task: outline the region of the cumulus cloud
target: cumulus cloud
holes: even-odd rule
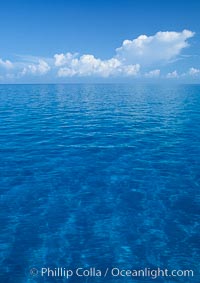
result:
[[[13,63],[12,65],[11,61],[7,60],[4,61],[4,60],[0,58],[0,67],[2,67],[8,69],[9,69],[13,68]]]
[[[176,70],[172,72],[169,72],[166,77],[169,79],[174,79],[179,77],[179,76]]]
[[[161,63],[168,62],[173,59],[181,53],[182,49],[186,48],[189,45],[187,41],[190,38],[194,36],[194,32],[188,30],[184,30],[181,32],[168,31],[164,32],[157,32],[154,36],[141,35],[135,39],[131,40],[124,40],[122,46],[116,49],[116,58],[125,63],[134,64],[138,63],[142,66],[152,65],[157,63]]]
[[[96,58],[92,55],[88,54],[80,56],[79,58],[77,54],[66,53],[66,55],[62,54],[57,54],[54,56],[55,60],[55,66],[64,66],[58,70],[58,77],[87,76],[95,76],[106,77],[118,75],[132,76],[136,76],[140,69],[140,64],[130,65],[123,65],[117,58],[112,58],[107,60],[103,60]]]
[[[93,55],[87,54],[80,56],[76,53],[74,54],[70,53],[62,54],[64,53],[54,55],[54,60],[55,67],[58,67],[58,76],[61,77],[84,76],[99,76],[103,77],[116,76],[134,76],[139,75],[140,67],[144,67],[161,65],[174,59],[181,53],[181,51],[189,45],[187,40],[194,36],[194,32],[188,30],[184,30],[181,32],[168,31],[164,32],[157,32],[154,36],[141,35],[135,39],[131,40],[125,40],[121,47],[117,48],[113,57],[107,60],[104,60],[97,58]],[[152,78],[159,77],[160,73],[160,69],[156,69],[144,74],[145,77]],[[173,72],[170,76],[176,76]]]
[[[149,72],[144,74],[145,77],[148,78],[158,78],[160,75],[160,70],[158,69],[154,69],[156,70],[149,71]]]
[[[196,34],[189,30],[184,30],[180,32],[170,31],[160,31],[153,35],[141,35],[134,39],[130,40],[124,40],[121,46],[115,50],[112,57],[108,59],[97,58],[92,54],[64,53],[56,54],[50,58],[45,58],[29,56],[18,56],[17,62],[12,62],[8,60],[4,60],[0,58],[0,75],[4,77],[9,73],[9,76],[14,75],[15,78],[20,78],[26,76],[41,76],[51,72],[51,77],[90,77],[101,77],[106,78],[111,77],[152,78],[156,78],[160,77],[160,68],[165,64],[173,61],[178,58],[184,48],[189,46],[188,40]],[[176,73],[178,71],[168,72],[167,76],[163,74],[162,78],[178,78],[184,75]],[[185,76],[194,76],[200,73],[199,69],[191,68],[185,72]]]
[[[75,58],[78,56],[78,53],[75,53],[73,54],[69,52],[65,53],[67,54],[60,53],[62,54],[55,54],[54,56],[55,62],[55,66],[59,67],[69,63]]]
[[[200,74],[200,69],[197,69],[192,67],[192,68],[189,69],[189,75],[194,76]]]
[[[21,75],[33,74],[34,75],[43,75],[47,73],[50,69],[50,67],[46,61],[40,59],[38,63],[39,64],[29,64],[23,68],[23,71],[22,69]]]

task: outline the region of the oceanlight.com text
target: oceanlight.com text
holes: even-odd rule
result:
[[[155,279],[159,277],[194,277],[194,271],[190,269],[183,270],[179,269],[180,270],[173,269],[175,270],[163,269],[159,268],[155,269],[148,268],[140,269],[124,269],[116,267],[109,268],[109,267],[103,269],[94,267],[86,268],[80,267],[74,268],[76,269],[61,267],[54,268],[46,267],[40,268],[30,268],[30,276],[53,277],[64,277],[68,279],[72,277],[105,277],[109,276],[114,278],[125,277],[148,277],[152,279]]]

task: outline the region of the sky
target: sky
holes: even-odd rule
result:
[[[89,82],[121,82],[144,81],[190,82],[195,83],[200,82],[200,23],[199,19],[200,1],[192,0],[106,0],[0,0],[0,83],[24,83]]]

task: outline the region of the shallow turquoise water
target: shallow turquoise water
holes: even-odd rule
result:
[[[200,85],[163,86],[159,85],[80,85],[0,85],[0,130],[1,224],[1,263],[0,282],[71,282],[170,282],[199,283],[200,239]],[[154,280],[150,278],[111,277],[101,278],[95,277],[79,278],[75,276],[68,279],[51,277],[31,276],[28,270],[33,267],[37,268],[46,267],[62,267],[74,269],[78,267],[95,267],[101,269],[116,267],[128,269],[154,268],[183,269],[193,269],[195,277],[158,278]]]

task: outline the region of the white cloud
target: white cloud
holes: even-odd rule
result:
[[[5,61],[0,58],[0,67],[7,68],[5,69],[9,69],[13,68],[13,64],[10,62],[12,61],[6,60]]]
[[[107,60],[103,60],[96,58],[92,55],[88,54],[78,57],[77,54],[71,54],[67,53],[66,55],[62,54],[57,54],[54,56],[55,60],[55,66],[62,65],[63,67],[58,70],[58,77],[87,76],[95,76],[106,77],[119,75],[126,76],[134,76],[138,74],[140,68],[139,64],[131,65],[123,65],[118,59],[114,58]]]
[[[192,68],[189,69],[189,75],[193,76],[196,75],[200,74],[200,69],[197,69],[192,67]]]
[[[160,70],[158,69],[154,69],[156,70],[149,71],[149,72],[144,74],[145,77],[148,78],[158,78],[160,75]]]
[[[96,58],[92,55],[88,54],[80,56],[76,53],[56,54],[54,56],[55,62],[54,60],[55,67],[58,67],[58,76],[61,77],[84,76],[98,76],[102,77],[117,76],[135,76],[139,74],[140,66],[144,67],[144,68],[150,65],[161,65],[174,59],[180,54],[183,48],[189,46],[187,40],[193,36],[194,36],[194,32],[188,30],[184,30],[180,32],[169,31],[165,32],[159,32],[152,36],[141,35],[137,38],[132,40],[125,40],[121,47],[117,48],[113,57],[107,60]],[[144,74],[145,77],[151,78],[160,77],[160,69],[156,69]],[[175,73],[168,74],[169,77],[177,77]]]
[[[64,53],[56,54],[50,58],[45,58],[30,56],[17,56],[17,61],[13,62],[0,59],[0,68],[1,76],[5,77],[8,72],[10,77],[19,78],[32,75],[39,76],[45,75],[51,71],[51,77],[55,76],[60,77],[84,77],[88,76],[93,77],[101,77],[105,78],[110,77],[124,77],[128,76],[131,78],[137,77],[156,78],[160,77],[160,69],[163,64],[171,62],[176,59],[181,53],[183,49],[189,46],[188,39],[194,36],[194,32],[188,30],[184,30],[180,32],[171,31],[159,32],[151,36],[141,35],[132,40],[124,40],[122,46],[116,49],[113,55],[110,59],[104,60],[106,59],[97,58],[91,54],[86,54],[80,55],[77,53]],[[200,69],[190,68],[184,75],[187,76],[193,76],[200,73]],[[164,77],[169,78],[179,78],[183,75],[177,73],[177,70],[169,73]]]
[[[170,79],[178,78],[179,76],[176,70],[172,72],[169,72],[166,77]]]
[[[65,54],[61,53],[62,54],[56,54],[54,55],[55,61],[55,66],[59,67],[69,63],[79,54],[77,53],[72,54],[72,53],[69,52]]]
[[[123,66],[121,71],[123,71],[121,72],[125,74],[123,75],[132,76],[136,76],[138,75],[140,70],[140,65],[138,64],[134,64],[136,65],[125,65]]]
[[[120,48],[116,48],[116,58],[125,63],[134,64],[138,63],[142,66],[145,66],[169,62],[169,61],[173,59],[181,53],[182,49],[187,47],[189,45],[187,41],[190,38],[194,36],[194,32],[188,30],[184,30],[181,32],[168,31],[164,32],[157,32],[154,36],[141,35],[135,39],[131,40],[125,40]]]
[[[34,75],[43,75],[47,73],[50,69],[50,67],[46,61],[40,59],[38,63],[39,64],[29,64],[23,68],[23,71],[22,69],[21,75],[33,74]]]

